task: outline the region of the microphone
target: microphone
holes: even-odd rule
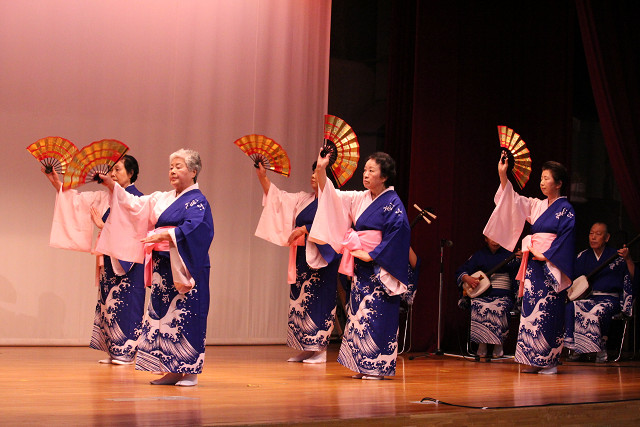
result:
[[[453,242],[450,240],[445,239],[441,239],[440,243],[442,247],[451,247],[453,246]]]

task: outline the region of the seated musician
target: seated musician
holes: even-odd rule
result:
[[[489,277],[491,285],[487,291],[471,299],[471,314],[470,337],[472,342],[478,343],[477,355],[483,357],[487,356],[487,344],[493,344],[493,357],[500,357],[504,354],[503,345],[509,330],[509,314],[514,305],[517,289],[515,277],[520,263],[517,258],[513,258]],[[475,289],[481,282],[473,274],[479,271],[488,272],[514,254],[485,236],[486,246],[472,255],[456,272],[458,286],[462,288],[466,284]]]
[[[625,247],[617,251],[618,256],[605,268],[590,280],[592,287],[592,292],[587,298],[568,302],[565,313],[565,347],[572,351],[569,360],[576,360],[581,354],[590,353],[596,353],[596,362],[601,363],[607,361],[606,341],[612,316],[622,311],[627,315],[631,315],[632,303],[632,283],[635,271],[635,266],[629,254],[629,249]],[[606,245],[610,237],[606,223],[597,222],[592,225],[589,234],[589,248],[578,254],[575,264],[574,273],[576,278],[582,275],[588,275],[607,260],[616,254],[616,250]]]

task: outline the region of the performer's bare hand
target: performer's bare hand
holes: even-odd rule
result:
[[[479,285],[480,281],[479,279],[469,275],[465,275],[462,277],[462,281],[466,283],[474,289]]]
[[[165,231],[163,232],[154,234],[146,237],[142,239],[141,240],[142,243],[157,243],[165,241],[173,242],[169,233],[170,232]]]
[[[90,209],[90,213],[93,221],[98,228],[101,229],[104,227],[104,222],[102,221],[102,217],[98,212],[95,207],[92,206]]]
[[[369,254],[369,253],[363,250],[355,250],[350,253],[355,257],[363,261],[368,262],[372,261],[373,259]]]
[[[256,172],[259,179],[267,178],[266,177],[266,170],[262,162],[258,162],[258,167],[256,168]]]
[[[115,183],[115,182],[111,176],[111,174],[107,174],[99,173],[98,175],[102,181],[102,183],[101,184],[108,188],[111,192],[113,190]]]
[[[623,245],[623,248],[622,248],[617,251],[619,256],[625,259],[625,260],[629,259],[629,250],[626,245]]]
[[[515,253],[517,259],[522,259],[522,250],[520,249],[518,249]]]
[[[47,173],[45,167],[43,166],[42,165],[41,170],[47,177],[56,191],[59,191],[62,186],[62,182],[61,182],[57,173],[55,169],[54,169],[49,173]]]
[[[507,156],[504,150],[503,151],[500,156],[500,159],[498,163],[498,171],[502,187],[504,188],[508,180],[507,175],[508,168],[509,164]]]
[[[302,226],[303,227],[298,227],[293,230],[288,239],[287,243],[288,245],[292,245],[297,239],[306,234],[306,227]]]
[[[547,259],[543,254],[536,250],[531,247],[529,247],[529,251],[531,254],[532,255],[532,259],[539,261],[547,261]]]
[[[317,168],[324,169],[328,166],[330,160],[330,156],[328,154],[324,157],[321,156],[322,149],[318,155],[317,162]]]

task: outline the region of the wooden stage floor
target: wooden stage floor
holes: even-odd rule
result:
[[[205,370],[196,387],[152,386],[147,382],[158,377],[150,373],[137,371],[131,366],[101,365],[97,363],[102,353],[83,347],[0,347],[0,425],[138,425],[147,426],[250,425],[280,424],[304,426],[346,425],[353,426],[388,425],[543,425],[640,425],[640,361],[602,364],[569,362],[561,366],[557,375],[522,374],[512,360],[481,362],[446,356],[427,356],[411,360],[405,355],[398,357],[398,375],[391,380],[369,381],[351,379],[351,372],[336,362],[337,348],[332,344],[327,365],[287,363],[285,359],[296,353],[284,346],[208,346]]]

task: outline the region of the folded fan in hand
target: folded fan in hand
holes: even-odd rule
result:
[[[529,179],[531,172],[531,160],[530,153],[525,143],[516,132],[506,126],[498,126],[500,146],[503,151],[507,153],[509,163],[509,167],[520,189],[523,189]]]
[[[94,181],[100,182],[98,173],[107,174],[116,163],[121,160],[129,149],[124,143],[116,140],[104,139],[105,140],[96,141],[84,147],[75,155],[70,163],[64,176],[63,185],[63,190],[75,188],[87,182]]]
[[[290,176],[290,162],[287,153],[278,143],[264,135],[250,134],[237,139],[234,143],[248,156],[254,161],[254,165],[256,169],[261,162],[264,168],[288,177]]]
[[[344,120],[332,115],[325,115],[324,136],[325,141],[321,154],[323,156],[330,155],[329,166],[340,188],[343,185],[352,177],[355,172],[359,158],[359,146],[356,134],[353,130]]]
[[[60,137],[47,137],[38,140],[26,148],[45,168],[45,172],[48,174],[55,170],[60,176],[66,172],[67,166],[71,161],[74,155],[78,152],[78,148],[74,144],[68,140]]]

